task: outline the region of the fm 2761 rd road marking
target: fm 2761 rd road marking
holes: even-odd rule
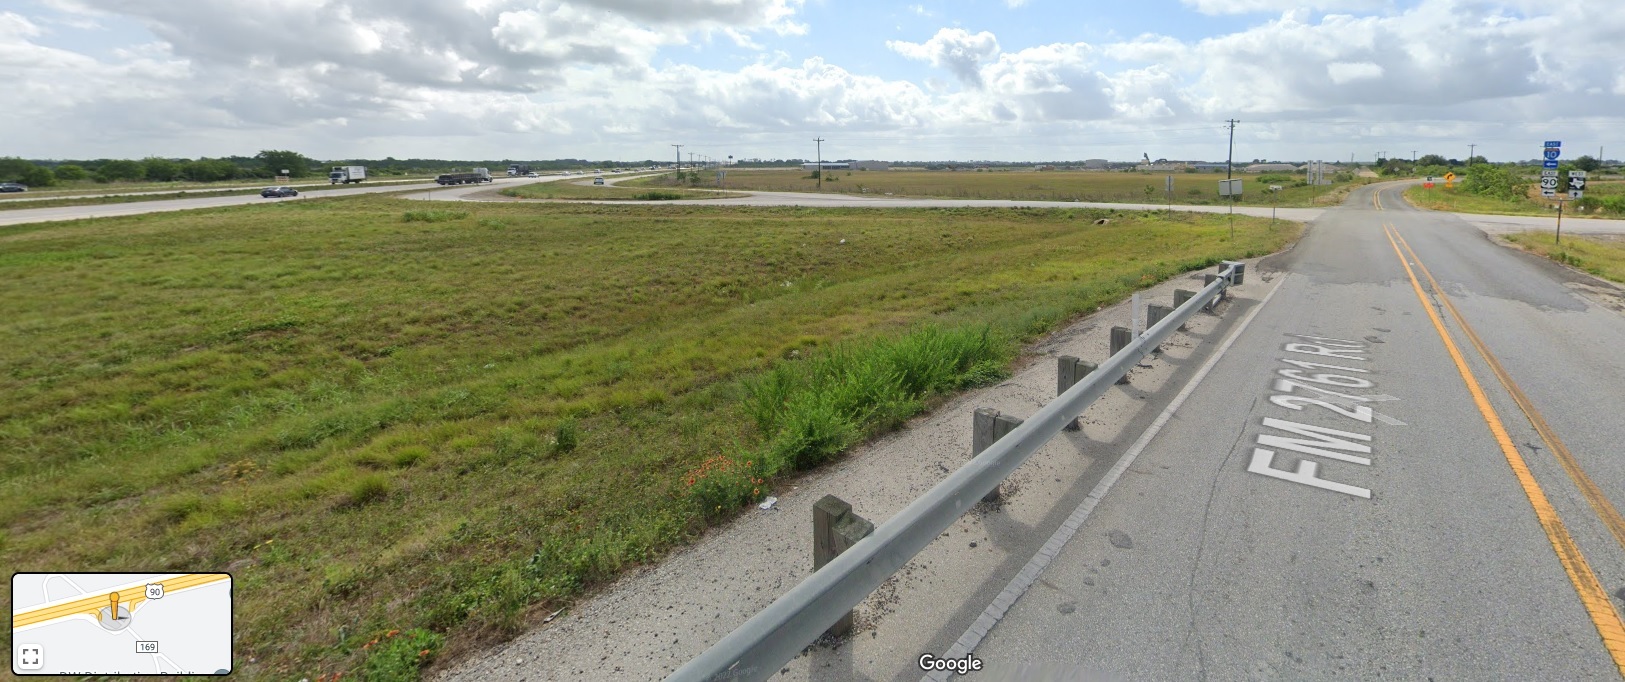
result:
[[[1288,334],[1296,340],[1285,343],[1281,349],[1294,356],[1280,359],[1287,367],[1277,368],[1269,402],[1274,406],[1300,414],[1317,407],[1352,422],[1348,428],[1367,430],[1377,421],[1392,425],[1404,425],[1402,421],[1374,410],[1368,403],[1397,400],[1393,395],[1360,392],[1376,390],[1369,370],[1355,365],[1368,362],[1366,344],[1336,338]],[[1319,458],[1364,467],[1372,466],[1372,437],[1361,432],[1313,425],[1274,417],[1263,417],[1261,424],[1266,429],[1258,434],[1247,470],[1264,476],[1367,499],[1371,498],[1371,489],[1321,476]],[[1300,456],[1297,467],[1291,470],[1275,467],[1277,452],[1290,451]]]

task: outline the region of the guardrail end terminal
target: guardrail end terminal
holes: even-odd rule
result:
[[[1223,261],[1219,266],[1219,270],[1222,274],[1227,268],[1233,268],[1229,284],[1237,286],[1242,285],[1244,281],[1246,265],[1243,261]]]

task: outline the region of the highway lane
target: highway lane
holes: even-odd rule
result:
[[[1327,212],[1293,251],[1265,261],[1259,269],[1290,273],[1231,350],[1089,517],[1036,583],[973,650],[996,679],[1083,669],[1133,679],[1619,679],[1625,646],[1618,607],[1625,583],[1625,535],[1615,535],[1625,473],[1617,445],[1625,436],[1616,405],[1625,393],[1625,366],[1614,347],[1625,335],[1618,297],[1547,261],[1498,246],[1455,215],[1413,210],[1389,185],[1360,190],[1343,209]]]
[[[331,189],[285,198],[264,198],[257,195],[239,195],[161,200],[79,206],[4,210],[0,212],[0,226],[91,218],[121,216],[286,201],[303,201],[315,198],[398,192],[425,192],[438,199],[441,192],[468,192],[490,189],[490,184],[443,187],[432,182],[403,184],[359,186]],[[559,180],[578,176],[549,176],[541,178],[524,178],[494,177],[494,185]]]

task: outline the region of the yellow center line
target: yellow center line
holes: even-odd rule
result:
[[[1575,457],[1545,420],[1542,415],[1468,323],[1404,238],[1395,228],[1394,235],[1428,281],[1436,296],[1452,316],[1511,397],[1525,415],[1539,436],[1553,454],[1597,515],[1614,537],[1621,548],[1625,550],[1625,519],[1600,488],[1583,470]]]
[[[1384,232],[1406,272],[1416,294],[1470,393],[1476,406],[1496,441],[1531,505],[1546,536],[1621,675],[1625,677],[1625,624],[1559,517],[1513,444],[1505,428],[1434,307],[1430,304],[1416,275],[1394,237],[1393,227],[1384,222]]]

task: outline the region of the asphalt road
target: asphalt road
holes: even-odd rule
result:
[[[443,187],[433,182],[384,185],[360,185],[302,193],[298,197],[276,198],[264,198],[257,195],[242,195],[220,196],[62,207],[0,210],[0,226],[8,225],[142,214],[285,201],[302,201],[316,198],[378,193],[420,191],[436,198],[442,192],[468,192],[488,189],[493,185],[487,184]],[[539,179],[514,178],[495,176],[493,184],[558,180],[576,176],[549,176]]]
[[[1390,188],[1375,202],[1369,188],[1321,218],[1296,248],[1259,268],[1289,273],[1249,327],[1030,589],[973,650],[995,678],[1084,671],[1130,679],[1619,679],[1625,641],[1603,641],[1620,633],[1618,609],[1625,592],[1625,546],[1602,521],[1625,494],[1625,424],[1618,418],[1625,368],[1617,347],[1625,332],[1619,296],[1547,261],[1495,245],[1457,216],[1412,210]],[[1574,459],[1577,476],[1565,470],[1420,270],[1425,268]],[[1451,339],[1484,398],[1476,401],[1429,310]],[[1575,478],[1590,478],[1598,499],[1589,499]],[[1313,390],[1379,397],[1353,401]],[[1427,301],[1420,300],[1405,264],[1414,271]]]

